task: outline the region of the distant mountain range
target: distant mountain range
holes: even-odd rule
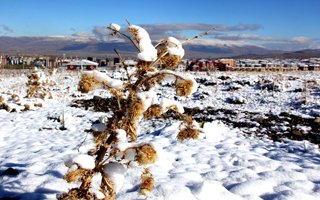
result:
[[[85,57],[89,56],[104,57],[110,57],[115,56],[113,49],[118,49],[124,56],[133,57],[137,54],[134,48],[130,43],[125,43],[117,41],[108,42],[104,42],[96,40],[84,41],[78,41],[73,39],[62,37],[14,37],[0,36],[0,53],[13,55],[22,54],[52,55],[61,56],[64,54],[67,56],[72,56]],[[195,44],[191,43],[184,45],[184,47],[186,54],[185,58],[217,58],[226,57],[259,58],[267,57],[288,58],[297,58],[320,57],[320,49],[312,50],[306,50],[291,52],[278,51],[266,49],[259,46],[249,45],[217,45]]]

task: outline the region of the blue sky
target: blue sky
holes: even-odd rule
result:
[[[167,34],[185,36],[202,31],[212,26],[217,28],[209,38],[228,42],[237,41],[248,42],[272,48],[297,48],[320,47],[320,27],[319,23],[320,15],[320,0],[210,0],[182,1],[164,0],[159,1],[143,0],[72,0],[0,0],[0,36],[83,36],[98,37],[105,33],[102,28],[112,22],[124,25],[126,19],[135,24],[146,26],[151,33],[158,37],[162,34]]]

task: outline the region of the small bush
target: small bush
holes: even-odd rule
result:
[[[111,35],[119,35],[123,36],[131,41],[138,51],[137,57],[138,61],[134,73],[129,72],[125,63],[117,51],[127,75],[124,82],[113,79],[106,74],[96,71],[85,72],[82,76],[78,86],[79,91],[86,93],[99,87],[109,90],[111,94],[115,97],[116,106],[111,108],[113,115],[106,120],[102,120],[106,127],[106,131],[97,131],[93,133],[95,143],[96,147],[88,153],[94,160],[94,167],[85,170],[80,164],[68,166],[76,169],[69,172],[66,176],[67,181],[81,181],[80,187],[72,189],[58,197],[60,199],[93,199],[97,198],[106,199],[114,199],[124,180],[126,169],[131,166],[143,166],[144,170],[141,176],[140,194],[147,195],[151,192],[154,186],[155,182],[149,169],[144,167],[157,161],[157,152],[153,145],[148,143],[138,144],[136,142],[140,129],[139,125],[142,118],[149,119],[155,117],[163,117],[166,112],[170,111],[176,114],[183,122],[181,127],[181,131],[178,136],[179,141],[189,138],[195,139],[198,138],[199,131],[192,118],[184,114],[183,106],[179,102],[171,100],[164,99],[158,104],[155,89],[166,78],[175,80],[174,85],[177,95],[182,96],[188,96],[197,90],[197,84],[193,77],[185,74],[179,74],[170,70],[176,68],[184,55],[184,50],[182,44],[200,36],[207,34],[207,32],[190,39],[184,41],[180,41],[172,37],[166,38],[154,46],[151,42],[148,32],[139,26],[128,24],[128,30],[131,36],[125,34],[121,31],[119,25],[112,23],[108,28],[112,31]],[[92,180],[96,177],[100,177],[98,186],[92,186]]]

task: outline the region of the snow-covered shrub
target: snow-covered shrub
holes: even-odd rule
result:
[[[162,98],[159,102],[155,89],[160,86],[163,81],[169,80],[173,80],[177,96],[189,96],[197,90],[197,83],[191,75],[181,74],[168,69],[176,68],[184,55],[183,43],[190,40],[206,34],[207,32],[190,39],[184,41],[180,41],[175,38],[171,37],[165,39],[155,46],[151,43],[151,40],[147,31],[141,27],[132,24],[128,24],[128,29],[131,36],[124,34],[119,25],[112,23],[108,28],[112,31],[112,35],[120,35],[124,36],[131,41],[138,51],[137,58],[138,60],[135,71],[129,71],[123,59],[121,61],[127,76],[124,82],[114,79],[103,73],[98,71],[85,72],[82,76],[78,86],[79,91],[87,93],[98,88],[108,89],[114,97],[116,106],[112,108],[112,116],[106,119],[102,118],[105,131],[94,131],[93,136],[97,147],[89,152],[95,159],[95,165],[93,169],[85,169],[73,160],[74,164],[68,165],[74,168],[66,174],[67,181],[81,181],[80,187],[71,189],[68,193],[62,194],[58,199],[115,199],[116,194],[121,188],[127,168],[136,166],[143,170],[141,177],[140,193],[143,195],[148,195],[154,187],[154,180],[150,171],[147,167],[157,161],[157,153],[156,149],[152,144],[146,143],[137,143],[137,137],[140,132],[139,124],[142,118],[148,119],[162,116],[169,111],[176,114],[182,121],[180,128],[180,132],[177,137],[178,140],[193,139],[197,139],[199,134],[199,126],[192,118],[184,113],[183,105],[176,101]],[[94,184],[99,186],[99,188],[92,188],[92,180],[96,180]]]
[[[21,95],[9,92],[7,93],[5,93],[1,94],[0,99],[0,110],[3,109],[7,111],[8,112],[18,112],[23,111],[34,110],[43,106],[41,102],[36,101],[28,99],[23,98]]]
[[[52,95],[49,89],[49,87],[56,84],[55,81],[52,80],[48,77],[41,71],[39,71],[35,66],[32,70],[32,72],[29,76],[28,74],[28,80],[27,84],[28,88],[27,93],[27,98],[39,98],[43,99],[52,98]]]

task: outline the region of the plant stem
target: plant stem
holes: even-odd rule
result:
[[[201,33],[197,35],[187,39],[181,42],[183,45],[185,43],[193,40],[204,36],[205,35],[206,35],[211,31],[215,29],[215,28],[212,27],[212,28],[205,32]]]
[[[120,60],[123,65],[126,72],[127,77],[129,82],[131,82],[130,78],[131,78],[128,71],[127,67],[124,62],[124,60],[120,54],[115,48],[114,50],[116,54],[117,54],[120,59]]]
[[[136,48],[139,52],[141,52],[139,47],[136,43],[136,42],[133,41],[131,37],[121,32],[110,27],[107,28],[115,32],[116,33],[118,33],[123,36],[130,40],[130,41]]]

